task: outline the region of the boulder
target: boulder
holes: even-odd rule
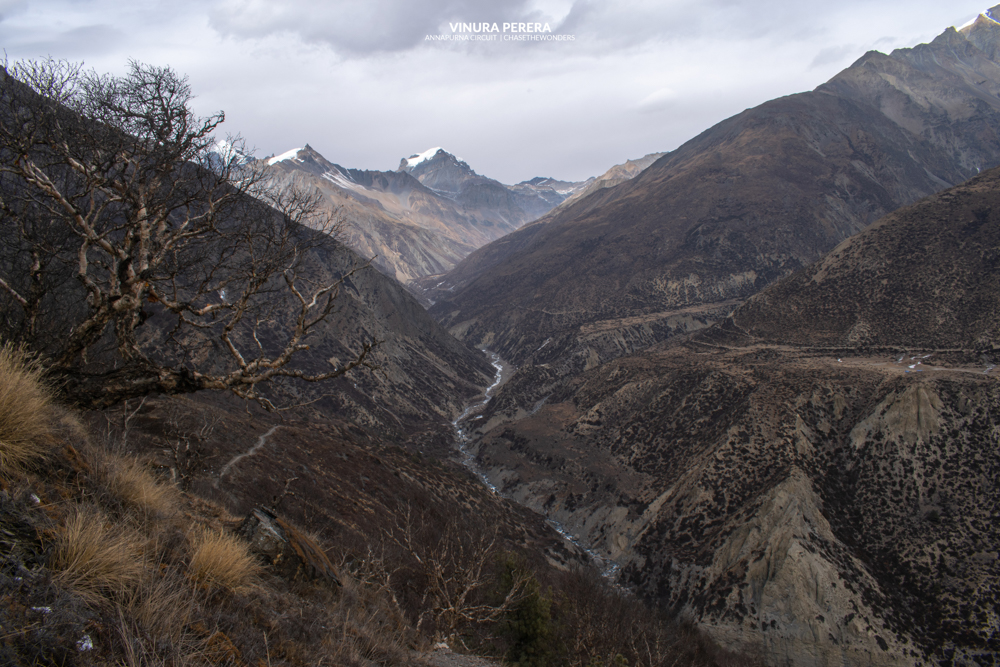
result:
[[[282,575],[292,579],[302,576],[312,579],[323,579],[341,585],[329,559],[315,541],[265,508],[255,508],[247,516],[237,530],[238,534],[250,543],[252,551],[278,570]]]

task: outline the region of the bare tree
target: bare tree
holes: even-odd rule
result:
[[[533,577],[526,568],[512,570],[508,588],[493,597],[487,592],[496,585],[493,569],[501,553],[498,529],[461,531],[450,523],[442,535],[434,537],[427,535],[422,526],[423,521],[415,520],[409,508],[404,517],[398,518],[387,537],[407,558],[414,573],[418,573],[423,587],[419,606],[421,610],[415,626],[420,630],[432,629],[438,640],[454,638],[461,627],[498,621],[529,593]]]
[[[0,284],[3,312],[0,328],[6,338],[25,342],[46,358],[64,395],[79,407],[102,407],[149,393],[178,393],[217,388],[268,404],[258,386],[279,377],[313,382],[334,378],[369,362],[375,340],[364,342],[348,362],[320,369],[297,367],[292,358],[309,348],[307,337],[334,314],[338,295],[359,266],[317,280],[308,263],[309,253],[339,231],[335,220],[320,213],[318,195],[267,190],[264,163],[247,158],[240,138],[219,142],[214,136],[225,115],[197,118],[189,108],[192,95],[187,80],[171,70],[132,62],[124,76],[99,75],[67,62],[49,60],[16,62],[0,72]],[[151,317],[163,334],[151,335],[142,327]]]

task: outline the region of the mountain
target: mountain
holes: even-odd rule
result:
[[[1000,311],[1000,293],[994,278],[1000,269],[1000,173],[992,170],[964,184],[889,215],[844,242],[817,263],[781,281],[746,301],[732,314],[731,325],[756,339],[802,346],[863,349],[899,346],[908,349],[953,349],[992,353],[1000,344],[996,313]]]
[[[494,180],[476,174],[465,162],[438,148],[403,160],[397,172],[348,169],[331,162],[307,145],[267,159],[272,173],[272,182],[279,188],[295,187],[321,193],[327,211],[345,220],[344,241],[354,250],[367,257],[374,257],[375,267],[404,284],[419,277],[444,273],[474,249],[506,234],[547,212],[565,198],[552,188],[509,188]]]
[[[995,664],[1000,656],[1000,627],[996,614],[1000,576],[1000,449],[996,435],[1000,401],[995,342],[1000,326],[1000,268],[998,249],[1000,174],[1000,168],[886,216],[809,267],[766,288],[735,311],[731,319],[687,336],[679,336],[570,377],[557,373],[558,354],[545,347],[515,373],[477,420],[472,447],[479,468],[503,493],[554,519],[594,550],[621,565],[620,580],[663,607],[692,619],[727,645],[758,648],[772,666]]]
[[[445,277],[431,312],[453,333],[477,345],[488,345],[515,363],[526,363],[543,345],[562,350],[562,362],[574,372],[725,317],[735,305],[777,279],[799,270],[888,212],[960,182],[1000,162],[1000,68],[989,45],[1000,33],[1000,25],[985,19],[962,34],[951,27],[930,43],[884,55],[873,51],[813,91],[776,99],[725,120],[658,160],[631,180],[594,193],[473,253]]]
[[[530,245],[533,235],[541,229],[527,224],[516,237],[506,236],[481,249],[474,261],[461,263],[443,276],[434,275],[416,280],[413,285],[419,288],[419,292],[431,305],[439,299],[449,300],[457,287],[463,287],[487,270],[519,249]],[[624,163],[614,166],[597,178],[590,178],[582,182],[571,183],[547,178],[536,178],[511,187],[517,189],[529,187],[545,197],[546,191],[553,192],[547,198],[556,203],[555,209],[537,222],[542,225],[550,216],[591,193],[620,184],[636,176],[666,153],[652,153],[636,160],[628,160]]]
[[[434,148],[401,160],[398,171],[412,175],[424,185],[436,192],[455,201],[467,210],[486,208],[497,212],[506,220],[517,221],[514,227],[519,227],[545,214],[579,189],[584,183],[573,183],[540,177],[512,186],[506,186],[495,180],[479,175],[464,161],[441,148]]]
[[[521,193],[532,194],[557,207],[566,201],[576,196],[596,179],[592,177],[584,181],[574,182],[563,181],[547,177],[537,177],[508,187],[515,192]]]
[[[6,331],[37,335],[44,344],[77,327],[95,326],[97,345],[85,347],[83,377],[98,395],[117,371],[137,358],[169,380],[140,393],[111,394],[80,416],[54,404],[52,395],[75,381],[44,366],[53,359],[12,343],[0,350],[0,542],[3,548],[0,663],[14,665],[63,664],[415,664],[429,661],[420,651],[444,638],[511,659],[524,655],[570,665],[607,655],[614,663],[757,664],[752,658],[720,652],[695,630],[677,627],[601,581],[584,553],[543,520],[485,487],[456,461],[454,422],[494,372],[481,353],[450,337],[396,281],[382,274],[323,230],[296,225],[294,211],[272,209],[228,180],[227,145],[206,157],[199,148],[221,116],[180,140],[190,157],[169,142],[129,135],[136,107],[127,105],[125,127],[77,115],[57,100],[41,98],[4,72],[5,123],[3,253]],[[272,159],[278,165],[295,161],[341,187],[410,197],[427,189],[411,176],[343,170],[301,150]],[[143,100],[146,121],[162,113],[170,127],[188,116],[183,81],[167,69],[134,65],[142,88],[169,91]],[[227,386],[196,381],[231,370],[260,385],[263,397],[283,407],[272,413],[227,392],[189,391]],[[373,339],[378,342],[367,364],[326,385],[293,381],[341,367]],[[181,233],[139,259],[118,241],[140,244],[156,227]],[[115,327],[72,319],[85,307],[113,303]],[[79,70],[49,60],[29,70],[35,75]],[[60,199],[71,220],[61,236],[51,203]],[[115,76],[100,76],[98,88],[133,90]],[[28,122],[33,112],[61,133],[49,136]],[[77,198],[90,206],[85,220],[73,207]],[[152,225],[149,210],[174,210]],[[14,163],[33,169],[19,181]],[[97,289],[106,274],[116,292]],[[166,182],[166,199],[149,197]],[[206,217],[212,226],[200,230],[193,220]],[[43,274],[42,264],[57,264],[53,276]],[[272,370],[292,372],[287,385]],[[105,273],[87,273],[88,261]]]
[[[562,202],[559,207],[565,208],[570,204],[598,190],[615,186],[633,178],[667,153],[651,153],[635,160],[630,160],[614,166],[597,178],[589,180],[584,187],[580,188]]]
[[[661,607],[690,619],[730,647],[755,648],[774,666],[996,664],[1000,656],[1000,626],[997,621],[1000,539],[997,427],[1000,393],[993,368],[1000,329],[997,194],[1000,189],[1000,86],[998,6],[959,31],[951,28],[929,44],[884,55],[873,51],[814,91],[775,100],[726,120],[659,159],[630,181],[589,194],[474,252],[445,278],[430,312],[459,337],[496,350],[518,368],[468,428],[477,467],[502,493],[544,514],[621,568],[618,580]]]
[[[981,50],[986,53],[994,60],[1000,59],[1000,40],[997,35],[995,27],[1000,21],[1000,11],[996,6],[976,16],[974,20],[958,30],[961,33]]]
[[[410,174],[431,189],[454,196],[459,194],[470,185],[488,183],[492,180],[479,175],[463,160],[451,154],[438,146],[421,153],[402,159],[397,171]]]

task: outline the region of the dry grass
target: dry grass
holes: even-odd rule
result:
[[[143,554],[143,541],[139,536],[121,524],[111,524],[98,511],[79,508],[66,522],[57,534],[52,561],[53,566],[58,570],[57,577],[59,581],[90,601],[97,601],[103,598],[123,600],[129,598],[141,582],[146,569]]]
[[[204,664],[198,658],[204,651],[204,640],[192,634],[189,627],[198,613],[189,587],[183,577],[167,575],[146,579],[126,605],[118,606],[115,627],[124,657],[124,663],[129,666],[171,664],[177,667],[190,664]]]
[[[205,586],[216,587],[235,592],[247,590],[254,585],[262,569],[244,541],[237,537],[223,532],[209,529],[203,529],[196,532],[193,541],[193,554],[188,567],[191,578]]]
[[[130,456],[121,456],[104,452],[97,457],[97,470],[100,481],[112,504],[117,504],[126,512],[134,515],[138,522],[144,524],[152,520],[168,517],[176,514],[178,503],[178,494],[175,488],[158,482],[138,458]]]
[[[183,637],[186,626],[190,623],[196,609],[189,587],[184,585],[183,577],[158,577],[144,582],[135,595],[121,611],[126,617],[143,629],[146,635],[157,638],[166,638],[178,644]]]
[[[335,664],[409,664],[409,645],[415,638],[415,634],[410,628],[392,596],[383,590],[361,584],[345,576],[343,587],[336,599],[328,603],[331,633],[324,641],[324,647]]]
[[[41,379],[41,370],[37,364],[29,360],[23,350],[6,343],[0,349],[0,475],[11,477],[21,474],[28,465],[45,457],[48,442],[51,438],[53,416],[51,412],[51,393]]]

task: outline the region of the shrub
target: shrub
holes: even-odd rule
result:
[[[51,438],[51,392],[41,379],[41,370],[35,362],[28,359],[23,349],[5,343],[0,349],[0,476],[11,477],[19,475],[29,464],[45,457],[47,441]]]
[[[542,667],[552,662],[558,653],[556,631],[550,611],[551,599],[547,596],[542,594],[537,580],[531,578],[529,582],[526,594],[508,614],[505,624],[505,631],[511,642],[507,655],[507,660],[518,667]]]
[[[203,529],[195,533],[193,541],[193,553],[189,566],[189,575],[197,582],[208,587],[217,587],[233,592],[242,591],[252,586],[262,569],[250,552],[247,544],[237,537],[215,530]]]
[[[105,517],[96,511],[81,508],[76,511],[57,532],[52,560],[54,568],[58,570],[57,579],[90,601],[95,601],[103,597],[123,599],[128,598],[141,581],[145,570],[141,538],[129,529],[119,524],[110,524]]]

